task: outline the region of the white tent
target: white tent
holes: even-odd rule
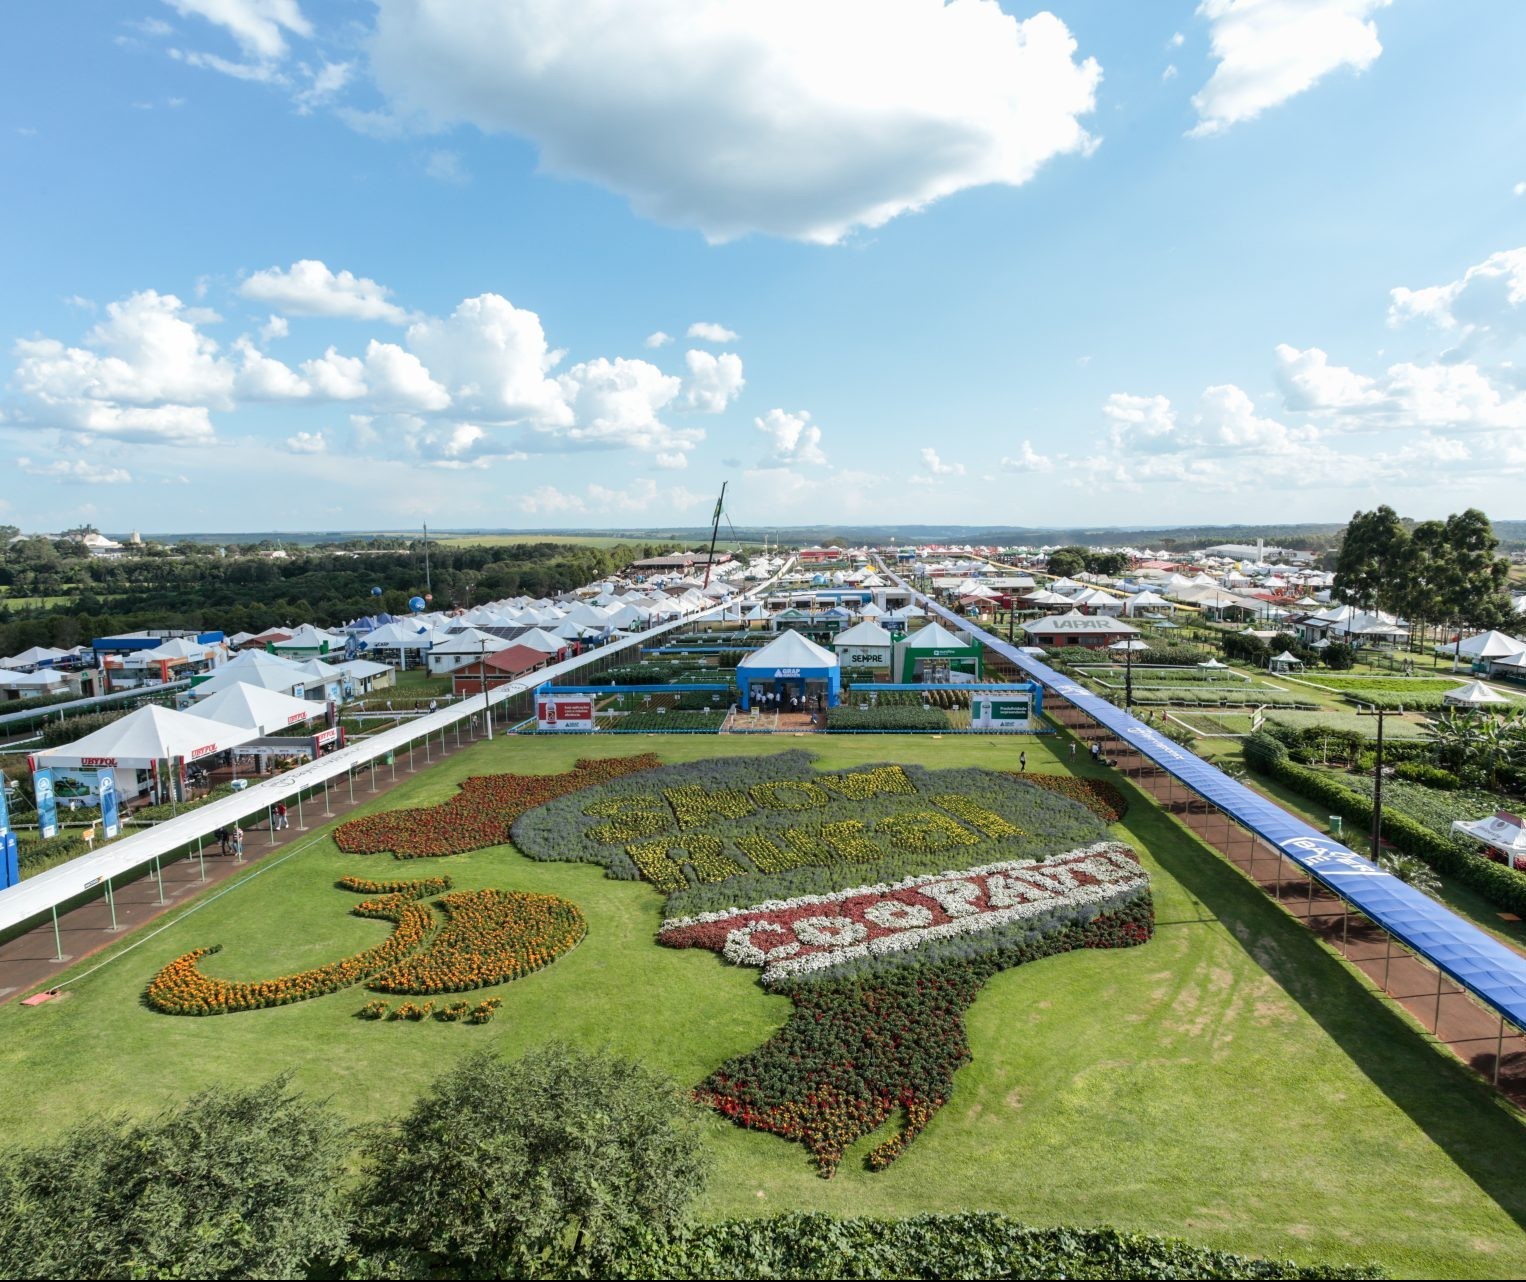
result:
[[[1446,656],[1456,654],[1467,659],[1498,659],[1526,651],[1526,642],[1513,636],[1493,630],[1462,639],[1459,643],[1447,643],[1434,647],[1437,655]]]
[[[796,631],[787,631],[742,659],[738,666],[738,670],[767,670],[770,674],[779,669],[818,669],[838,667],[838,659],[835,654]]]
[[[1289,651],[1285,650],[1280,654],[1274,656],[1269,660],[1268,671],[1274,673],[1284,673],[1305,668],[1303,662]]]
[[[1146,590],[1138,593],[1128,599],[1125,608],[1125,614],[1133,615],[1142,609],[1163,609],[1174,610],[1175,606],[1163,597],[1152,591]]]
[[[1449,706],[1478,707],[1509,704],[1511,700],[1499,694],[1482,683],[1475,681],[1443,694],[1443,703]]]
[[[323,705],[246,683],[237,683],[198,703],[188,710],[189,715],[230,725],[252,729],[263,735],[270,735],[294,725],[304,724],[313,717],[323,713]]]
[[[1451,822],[1451,830],[1488,846],[1506,856],[1513,867],[1521,867],[1526,861],[1526,827],[1520,817],[1508,811],[1500,810],[1489,818],[1473,821],[1460,820]]]
[[[41,646],[35,646],[12,657],[0,660],[0,668],[19,668],[30,667],[49,661],[53,661],[70,656],[70,651]]]
[[[555,636],[540,628],[532,628],[506,642],[499,642],[500,648],[505,648],[509,645],[526,646],[552,655],[568,645],[565,639]]]
[[[63,673],[47,669],[41,669],[34,672],[15,671],[0,669],[0,689],[23,691],[29,694],[37,694],[52,690],[61,690],[68,685]]]
[[[97,731],[67,745],[34,754],[37,767],[93,768],[112,767],[150,768],[155,762],[179,757],[188,762],[211,756],[258,737],[255,730],[172,710],[155,705],[144,705]]]
[[[150,666],[162,661],[178,662],[215,660],[222,652],[221,646],[197,644],[185,638],[174,638],[153,649],[133,652],[124,657],[124,667]]]

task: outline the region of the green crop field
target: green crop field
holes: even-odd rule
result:
[[[882,1135],[859,1142],[831,1182],[818,1178],[798,1145],[703,1114],[716,1167],[700,1203],[708,1218],[804,1209],[858,1216],[991,1208],[1035,1224],[1106,1223],[1248,1252],[1301,1259],[1374,1260],[1401,1276],[1521,1277],[1526,1271],[1526,1128],[1517,1114],[1218,857],[1125,783],[1133,808],[1114,832],[1138,850],[1153,880],[1157,933],[1139,948],[1082,950],[998,973],[967,1015],[973,1062],[958,1071],[951,1100],[889,1170],[869,1172],[860,1158]],[[0,1134],[21,1141],[115,1109],[143,1114],[213,1083],[257,1081],[291,1067],[301,1088],[329,1098],[358,1124],[398,1113],[447,1062],[479,1046],[514,1054],[553,1037],[616,1050],[690,1084],[767,1039],[786,1019],[791,1003],[711,953],[656,945],[663,897],[646,883],[608,880],[595,865],[533,862],[508,846],[416,861],[342,854],[323,830],[76,967],[63,981],[67,998],[35,1008],[0,1006]],[[547,969],[487,991],[504,999],[499,1016],[486,1025],[359,1021],[355,1013],[370,995],[357,987],[283,1007],[201,1018],[159,1015],[142,1001],[146,982],[175,956],[220,943],[208,973],[246,979],[291,973],[377,945],[391,927],[349,914],[356,899],[333,886],[345,874],[376,878],[450,875],[460,890],[491,887],[555,894],[577,903],[588,923],[587,939]],[[654,752],[670,763],[808,747],[823,770],[887,761],[1012,769],[1022,746],[1030,769],[1063,774],[1071,761],[1065,740],[918,737],[557,739],[542,735],[478,745],[378,798],[373,810],[444,802],[468,775],[563,772],[581,755]]]

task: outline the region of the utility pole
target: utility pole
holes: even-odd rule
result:
[[[1375,762],[1372,837],[1372,857],[1374,862],[1379,861],[1381,850],[1382,795],[1384,744],[1384,722],[1385,710],[1379,707],[1375,709],[1377,718],[1377,732]]]
[[[489,689],[485,665],[486,651],[486,642],[484,639],[480,644],[480,657],[479,674],[482,680],[484,696],[484,708],[488,741],[492,741],[493,737],[492,712],[489,697]]]

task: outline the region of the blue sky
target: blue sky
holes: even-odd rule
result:
[[[0,520],[50,530],[88,518],[108,530],[210,530],[701,523],[724,479],[738,524],[915,520],[1021,524],[1335,520],[1380,501],[1422,518],[1472,504],[1514,518],[1526,462],[1526,79],[1526,7],[1513,0],[1056,0],[1047,7],[973,0],[484,0],[473,6],[416,0],[11,0],[0,50],[0,468]]]

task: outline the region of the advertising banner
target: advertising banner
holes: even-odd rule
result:
[[[8,810],[8,799],[3,779],[0,779],[0,837],[4,836],[10,829]]]
[[[537,717],[538,729],[544,731],[591,731],[595,729],[594,703],[589,695],[571,695],[541,694],[537,701]]]
[[[57,806],[51,769],[44,768],[34,772],[34,784],[39,830],[39,836],[43,839],[49,839],[56,835],[58,830],[57,817]]]
[[[0,890],[19,884],[19,857],[17,837],[8,831],[0,833]]]
[[[1024,731],[1030,729],[1031,701],[1025,696],[1018,697],[993,695],[973,697],[971,701],[971,729]]]
[[[117,836],[120,830],[119,809],[114,777],[111,773],[102,773],[97,780],[97,791],[101,813],[103,838],[108,840]]]

